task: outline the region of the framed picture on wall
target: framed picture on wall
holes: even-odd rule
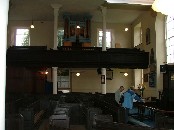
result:
[[[155,72],[151,72],[150,74],[149,72],[149,87],[155,87],[156,85],[156,73]]]
[[[106,79],[108,80],[112,80],[113,78],[113,70],[109,70],[111,69],[107,70],[106,71]]]
[[[146,45],[150,44],[150,29],[148,27],[146,30]]]
[[[101,75],[101,84],[105,84],[105,75]]]
[[[144,74],[144,82],[148,82],[148,74]]]

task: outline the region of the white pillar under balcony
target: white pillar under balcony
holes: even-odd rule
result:
[[[101,84],[102,94],[106,94],[106,68],[101,68],[101,75],[103,79],[101,79],[105,82],[101,82]]]
[[[54,43],[53,50],[57,50],[57,43],[58,43],[57,39],[57,35],[58,21],[58,13],[61,6],[62,5],[57,4],[53,4],[51,5],[54,9]],[[57,87],[58,89],[57,84],[57,67],[53,67],[52,70],[52,74],[53,80],[52,78],[53,84],[53,94],[57,94]]]
[[[6,83],[6,58],[7,36],[7,31],[8,17],[9,1],[10,0],[1,0],[0,3],[0,13],[1,23],[0,40],[0,56],[1,62],[0,66],[1,70],[0,82],[1,81],[0,86],[1,90],[0,93],[0,124],[1,124],[0,126],[0,130],[5,130],[5,95],[6,91],[5,93]]]
[[[101,6],[102,13],[103,25],[103,29],[101,30],[103,30],[102,45],[102,51],[106,51],[106,16],[107,8],[103,6]],[[102,78],[101,79],[105,81],[103,82],[101,82],[102,94],[106,94],[106,68],[102,68],[101,70],[101,74]]]

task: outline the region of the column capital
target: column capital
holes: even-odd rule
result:
[[[52,67],[53,70],[57,70],[59,68],[57,67]]]
[[[61,6],[62,8],[62,5],[60,4],[51,4],[52,8],[59,10]]]
[[[103,15],[106,15],[107,9],[108,8],[104,6],[100,6],[101,10]]]

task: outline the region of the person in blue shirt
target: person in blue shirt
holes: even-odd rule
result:
[[[140,97],[136,94],[132,88],[129,89],[123,94],[124,98],[124,100],[122,104],[122,107],[130,109],[134,108],[133,107],[133,102],[134,98],[136,101],[141,102],[142,101]]]
[[[122,108],[123,106],[126,110],[126,122],[128,122],[128,120],[129,110],[133,108],[133,101],[134,99],[139,102],[140,102],[144,101],[134,92],[134,88],[132,88],[128,89],[124,94],[123,92],[124,100],[122,104]]]

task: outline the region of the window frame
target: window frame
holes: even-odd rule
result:
[[[58,28],[57,33],[57,45],[58,47],[63,46],[64,34],[64,28],[62,27],[60,28]],[[63,34],[59,35],[59,31],[63,31]],[[60,44],[59,42],[59,37],[61,40]]]
[[[59,69],[58,70],[59,73],[57,75],[57,85],[58,91],[67,91],[71,92],[71,76],[70,78],[71,74],[70,76],[70,71],[71,70],[67,69],[63,68],[65,69],[61,68]],[[65,85],[69,85],[67,86],[62,86],[63,84]]]
[[[14,45],[16,46],[20,46],[18,45],[17,45],[16,38],[17,40],[16,36],[17,38],[17,30],[20,29],[28,29],[29,33],[28,32],[29,37],[29,41],[28,46],[30,46],[30,28],[28,27],[16,27],[14,33]],[[21,46],[22,46],[22,45],[21,44]]]
[[[165,40],[166,50],[166,54],[167,64],[174,63],[174,42],[170,42],[173,41],[174,41],[174,16],[166,16],[165,19]],[[172,31],[171,35],[170,33],[169,35],[169,31]],[[171,23],[171,25],[167,25],[170,23]],[[170,17],[169,21],[168,18],[168,17]],[[170,28],[167,27],[171,26],[170,27]]]
[[[108,47],[107,44],[108,46],[107,41],[107,35],[106,38],[106,47],[109,48],[113,47],[112,46],[112,33],[111,29],[106,29],[106,33],[109,32],[110,32],[110,46]],[[99,37],[101,37],[101,41],[103,37],[104,36],[99,36],[99,31],[104,31],[100,28],[97,28],[97,47],[103,47],[102,46],[102,43],[101,45],[101,46],[100,46],[99,41]]]
[[[136,25],[135,24],[134,31],[134,47],[138,46],[138,45],[142,44],[142,38],[143,32],[142,31],[141,22],[139,23]]]

